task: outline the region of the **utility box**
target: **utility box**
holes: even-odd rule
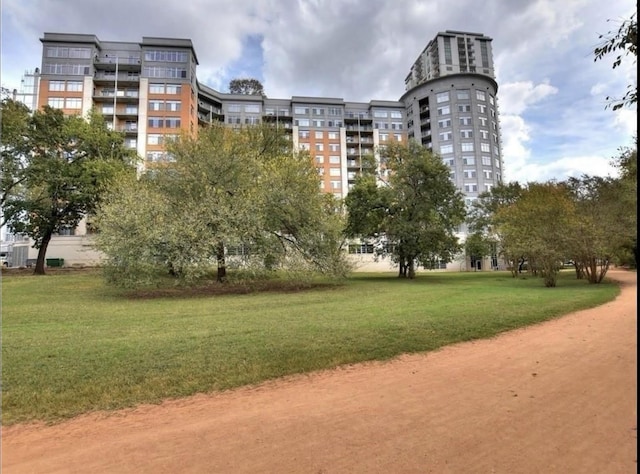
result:
[[[64,263],[64,259],[62,258],[47,258],[46,261],[46,265],[49,267],[63,267]]]

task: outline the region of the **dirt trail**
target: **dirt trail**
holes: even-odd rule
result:
[[[52,427],[21,425],[2,429],[2,473],[172,473],[510,473],[637,473],[637,338],[636,273],[616,271],[609,275],[622,282],[622,293],[615,301],[594,309],[578,312],[543,324],[506,333],[492,339],[455,345],[427,354],[404,356],[387,363],[361,364],[208,396],[203,395],[109,414],[89,414]]]

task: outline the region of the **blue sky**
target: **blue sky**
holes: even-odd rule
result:
[[[348,101],[398,100],[404,91],[404,80],[415,58],[438,32],[448,29],[478,32],[491,37],[496,68],[506,180],[523,182],[565,178],[585,174],[606,176],[615,173],[609,162],[621,147],[630,147],[636,133],[637,107],[614,112],[605,108],[607,96],[622,97],[628,84],[637,84],[636,63],[628,56],[621,67],[612,70],[613,56],[594,63],[593,50],[599,43],[598,35],[617,30],[620,22],[637,9],[631,0],[446,0],[109,0],[3,0],[1,4],[1,83],[9,89],[19,88],[22,73],[40,66],[43,32],[95,33],[103,41],[140,41],[143,36],[191,38],[199,59],[198,77],[201,82],[224,92],[232,78],[253,77],[261,80],[269,97],[314,96],[340,97]]]

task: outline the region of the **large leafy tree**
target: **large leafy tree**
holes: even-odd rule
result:
[[[237,78],[231,80],[229,84],[229,93],[234,94],[251,95],[255,95],[266,96],[262,83],[258,80],[253,78]]]
[[[509,265],[513,276],[517,276],[526,258],[526,253],[511,252],[504,242],[504,236],[500,231],[498,216],[499,210],[516,202],[523,192],[523,187],[517,182],[496,184],[490,191],[482,193],[473,203],[467,217],[467,225],[473,238],[471,248],[467,248],[468,251],[476,251],[477,243],[485,242],[480,249],[495,245],[498,253]]]
[[[6,98],[1,102],[1,129],[0,136],[2,140],[0,147],[0,206],[3,212],[0,225],[4,226],[10,218],[10,210],[5,207],[6,202],[17,194],[19,189],[26,179],[26,167],[28,163],[28,143],[26,138],[29,127],[29,121],[30,111],[25,105],[19,102]],[[18,209],[11,209],[11,211],[18,211]]]
[[[616,54],[613,64],[613,69],[620,66],[625,56],[632,55],[633,64],[637,62],[637,15],[635,11],[628,19],[622,21],[617,31],[610,31],[599,36],[601,43],[594,49],[595,61],[600,60],[612,53]],[[637,83],[628,85],[626,93],[622,98],[618,99],[607,97],[610,105],[614,111],[626,106],[630,106],[637,103]]]
[[[167,147],[175,160],[167,166],[155,169],[138,182],[125,181],[111,193],[98,214],[97,221],[100,231],[96,238],[98,248],[107,255],[106,266],[111,283],[131,287],[154,283],[171,274],[177,283],[189,284],[206,278],[211,267],[217,267],[217,281],[224,282],[227,278],[230,248],[245,248],[243,265],[256,269],[314,270],[335,274],[345,270],[344,259],[340,250],[342,223],[330,196],[320,194],[318,175],[308,154],[293,153],[290,142],[283,133],[268,125],[231,129],[221,124],[214,124],[201,130],[197,137],[185,135]],[[136,195],[145,196],[145,200],[136,200]],[[238,256],[230,261],[238,264]],[[123,214],[127,222],[123,228]]]
[[[575,263],[577,273],[579,277],[585,276],[590,283],[601,283],[615,257],[625,245],[629,245],[634,239],[636,228],[631,220],[635,220],[635,211],[631,213],[630,204],[625,198],[624,190],[616,180],[609,178],[584,176],[580,178],[571,178],[567,181],[567,185],[571,192],[575,205],[574,209],[575,213],[574,227],[571,231],[570,243],[571,255]]]
[[[449,171],[439,157],[415,141],[405,144],[391,144],[381,150],[381,160],[390,173],[389,180],[379,187],[372,176],[362,176],[347,196],[345,201],[348,211],[346,234],[350,237],[374,238],[383,240],[386,244],[382,247],[399,266],[399,277],[414,278],[417,265],[429,268],[437,261],[450,261],[460,247],[455,233],[465,216],[464,200],[449,178]]]
[[[93,212],[115,175],[128,171],[133,172],[131,151],[125,148],[123,136],[107,129],[101,116],[93,114],[86,120],[79,116],[65,116],[61,110],[46,107],[41,111],[37,111],[26,120],[26,126],[19,125],[11,136],[14,145],[4,144],[3,166],[12,167],[13,177],[3,204],[8,227],[14,232],[25,234],[33,239],[35,247],[39,250],[34,274],[45,274],[45,256],[52,236],[63,229],[76,227],[82,218]]]
[[[502,236],[502,244],[509,255],[526,255],[530,265],[543,276],[545,287],[555,287],[559,269],[566,256],[570,253],[574,229],[576,229],[576,207],[567,186],[561,183],[549,182],[545,183],[530,183],[515,202],[499,208],[496,217],[498,231]]]

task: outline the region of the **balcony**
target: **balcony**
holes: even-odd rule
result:
[[[127,90],[118,90],[117,93],[112,89],[99,89],[94,92],[93,97],[94,101],[99,102],[104,102],[109,101],[113,102],[114,98],[119,102],[124,102],[137,103],[139,99],[139,92],[137,89]]]
[[[116,80],[115,70],[112,74],[111,71],[106,71],[102,72],[97,72],[94,76],[94,84],[115,84]],[[123,73],[117,75],[117,82],[122,85],[129,84],[139,84],[140,76],[137,74],[131,74]]]
[[[122,56],[103,54],[105,55],[96,55],[94,58],[94,66],[96,70],[115,70],[117,65],[118,70],[123,71],[141,70],[141,57],[136,55]]]

